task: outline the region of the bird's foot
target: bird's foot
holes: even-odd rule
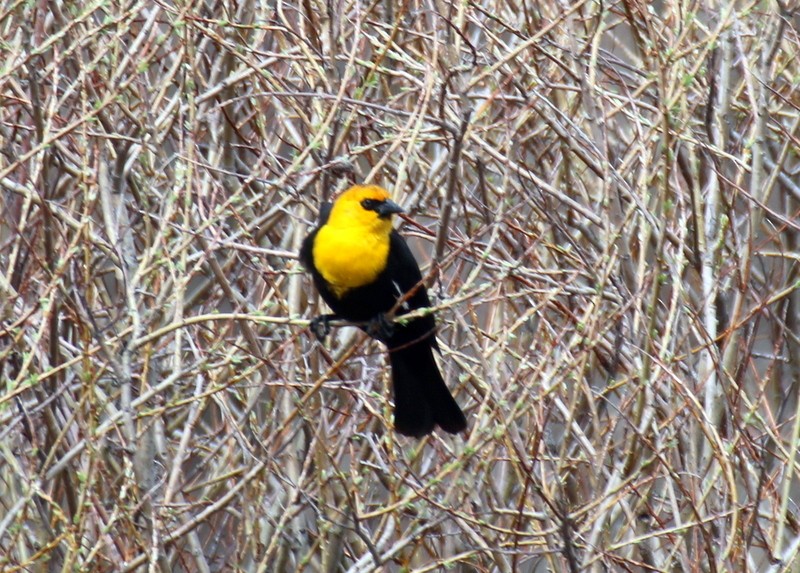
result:
[[[367,324],[366,331],[370,336],[380,341],[385,343],[393,336],[395,329],[394,323],[383,312],[372,317]]]
[[[315,317],[311,320],[309,326],[312,331],[320,342],[323,342],[331,330],[330,322],[339,318],[336,314],[324,314]]]

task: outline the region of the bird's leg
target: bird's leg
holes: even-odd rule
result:
[[[341,319],[337,314],[323,314],[315,317],[311,320],[309,326],[312,331],[320,342],[324,341],[324,340],[331,331],[330,321]]]
[[[380,341],[385,343],[393,336],[395,328],[393,322],[389,319],[385,313],[379,313],[370,319],[367,324],[366,331],[370,336]]]

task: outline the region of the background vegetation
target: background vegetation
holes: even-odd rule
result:
[[[438,571],[796,571],[800,546],[799,498],[800,168],[800,15],[779,2],[526,0],[230,1],[1,1],[0,203],[0,571]],[[409,211],[400,224],[427,273],[438,312],[445,378],[470,418],[468,434],[415,440],[393,434],[383,349],[353,328],[339,328],[324,346],[309,336],[308,319],[322,309],[294,255],[321,203],[354,180],[382,183]]]

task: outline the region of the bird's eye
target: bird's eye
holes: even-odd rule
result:
[[[361,201],[361,206],[366,210],[375,210],[379,207],[379,202],[373,199],[365,199]]]

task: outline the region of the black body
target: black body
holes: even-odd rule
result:
[[[409,320],[406,324],[394,323],[385,336],[379,338],[387,345],[392,372],[392,380],[395,405],[395,430],[403,435],[421,437],[431,432],[436,424],[448,433],[457,433],[466,429],[466,419],[444,382],[433,355],[433,349],[439,350],[435,336],[436,326],[432,315]],[[353,322],[368,322],[393,309],[404,294],[413,291],[395,313],[400,315],[411,310],[430,306],[430,301],[417,263],[405,241],[397,231],[391,231],[389,253],[386,267],[374,283],[350,290],[340,298],[336,297],[315,267],[312,254],[317,228],[305,238],[300,253],[300,260],[310,272],[322,297],[338,317]]]

